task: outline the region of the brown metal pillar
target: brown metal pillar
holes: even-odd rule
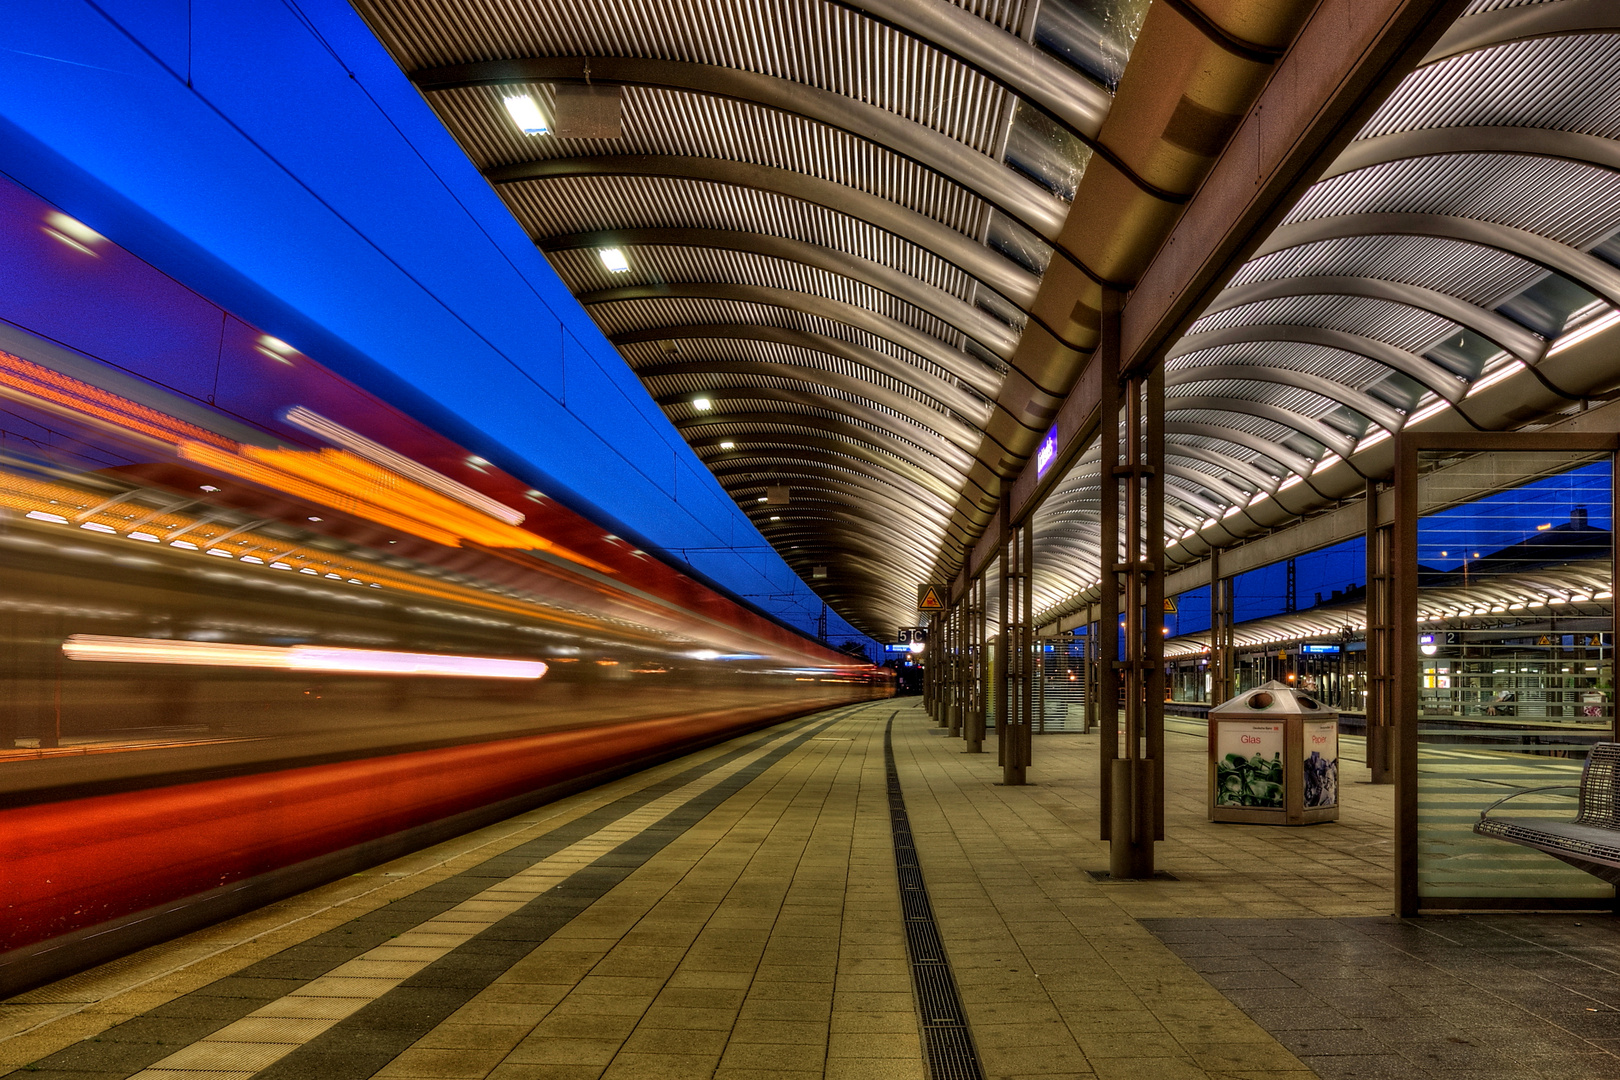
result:
[[[962,607],[962,742],[967,743],[964,753],[976,754],[985,751],[985,675],[982,668],[985,651],[985,600],[983,596],[983,577],[967,582],[966,601]]]
[[[1387,704],[1392,745],[1389,754],[1395,777],[1395,854],[1396,914],[1405,917],[1417,916],[1419,903],[1417,832],[1418,795],[1417,788],[1418,741],[1416,728],[1420,681],[1417,624],[1418,589],[1416,580],[1418,520],[1421,508],[1417,483],[1417,453],[1407,437],[1398,434],[1395,441],[1394,512],[1390,531],[1389,562],[1392,571],[1398,567],[1403,573],[1391,573],[1388,598],[1390,611],[1388,656],[1391,688]]]
[[[1026,781],[1026,769],[1030,759],[1033,716],[1032,581],[1031,568],[1033,531],[1027,524],[1012,530],[1003,552],[1004,566],[1010,562],[1010,572],[1003,570],[1003,580],[1010,595],[1003,599],[1003,612],[1011,611],[1012,621],[1006,626],[1007,658],[1005,688],[1007,707],[1002,759],[1004,785],[1023,785]]]
[[[1100,724],[1099,706],[1101,681],[1099,667],[1101,622],[1093,621],[1087,625],[1084,659],[1084,698],[1085,734],[1098,729]]]
[[[998,617],[993,643],[994,651],[991,680],[997,735],[997,764],[1006,768],[1007,735],[1009,728],[1008,672],[1009,634],[1007,544],[1001,546],[997,564],[998,582]]]
[[[1148,796],[1152,813],[1152,840],[1164,840],[1164,725],[1166,690],[1164,647],[1166,635],[1165,619],[1164,564],[1165,538],[1164,520],[1165,486],[1164,433],[1164,373],[1162,361],[1148,372],[1144,385],[1143,466],[1145,472],[1144,534],[1138,564],[1145,579],[1143,658],[1145,681],[1144,735],[1147,758],[1151,762],[1152,786]],[[1146,872],[1151,876],[1153,865],[1151,848],[1146,857]]]
[[[1111,763],[1111,876],[1115,878],[1147,878],[1154,873],[1154,841],[1162,836],[1163,688],[1163,368],[1156,366],[1150,374],[1130,376],[1123,388],[1126,418],[1123,462],[1113,463],[1113,472],[1125,486],[1123,560],[1113,568],[1123,587],[1124,657],[1124,757]]]
[[[982,753],[985,734],[985,628],[984,624],[985,582],[982,575],[969,584],[965,643],[966,657],[964,692],[965,726],[965,753]]]
[[[1219,549],[1214,549],[1210,558],[1211,592],[1211,620],[1210,665],[1211,680],[1210,699],[1212,705],[1223,703],[1236,694],[1236,683],[1233,665],[1233,580],[1221,576]]]
[[[1368,481],[1366,498],[1367,510],[1365,545],[1367,562],[1365,657],[1367,671],[1366,724],[1366,760],[1374,784],[1394,783],[1393,733],[1394,729],[1392,654],[1393,606],[1392,526],[1380,525],[1378,487],[1374,481]]]
[[[1119,419],[1119,295],[1111,290],[1103,290],[1099,344],[1092,361],[1100,365],[1099,415],[1100,419],[1099,534],[1099,593],[1096,649],[1097,689],[1095,712],[1099,733],[1100,839],[1115,842],[1115,767],[1120,762],[1119,701],[1121,690],[1119,646],[1121,627],[1120,579],[1116,569],[1120,559],[1120,509],[1117,471],[1122,453]],[[1129,828],[1120,837],[1121,844],[1129,842]],[[1128,802],[1125,818],[1129,819]]]

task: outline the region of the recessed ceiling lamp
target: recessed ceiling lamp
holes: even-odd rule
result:
[[[720,449],[726,450],[735,449],[736,443],[732,441],[727,440],[720,443]]]
[[[503,97],[503,102],[514,123],[527,135],[540,135],[549,133],[549,124],[536,103],[528,94]]]
[[[701,397],[693,400],[691,405],[698,411],[710,411],[713,406],[712,400]]]
[[[599,258],[604,266],[610,273],[625,273],[629,268],[626,257],[620,248],[605,248],[598,251]]]
[[[59,212],[50,212],[45,219],[46,223],[41,229],[48,235],[67,246],[82,253],[97,256],[94,245],[104,239],[99,233],[73,218]]]

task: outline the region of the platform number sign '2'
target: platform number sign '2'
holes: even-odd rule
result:
[[[928,612],[943,611],[946,606],[948,591],[945,585],[936,583],[918,585],[918,610]]]

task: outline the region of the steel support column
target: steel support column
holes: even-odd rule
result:
[[[1366,702],[1366,760],[1374,784],[1394,783],[1393,740],[1394,707],[1391,639],[1393,631],[1393,569],[1391,557],[1393,525],[1380,525],[1378,484],[1370,480],[1367,485],[1366,558]]]
[[[1088,734],[1099,728],[1101,722],[1099,708],[1101,685],[1099,666],[1101,622],[1092,622],[1087,625],[1084,652],[1084,675],[1085,681],[1083,691],[1084,733]]]
[[[1030,762],[1034,713],[1034,689],[1032,589],[1033,528],[1027,523],[1011,530],[1002,554],[1004,641],[1007,647],[1002,690],[1005,705],[1001,759],[1004,785],[1023,785],[1026,781],[1026,769]]]
[[[1163,621],[1163,374],[1161,363],[1144,375],[1132,375],[1122,386],[1125,414],[1124,437],[1115,454],[1104,448],[1103,465],[1111,470],[1101,487],[1117,492],[1104,508],[1119,516],[1118,484],[1124,482],[1123,558],[1109,566],[1122,598],[1117,601],[1124,626],[1125,657],[1116,666],[1123,676],[1124,700],[1123,756],[1110,762],[1111,876],[1115,878],[1147,878],[1154,873],[1154,842],[1163,836],[1163,718],[1164,714]],[[1104,552],[1116,550],[1110,543],[1105,519]]]
[[[1008,588],[1009,582],[1006,545],[1002,544],[997,563],[998,587],[998,615],[993,643],[992,675],[991,679],[997,740],[997,764],[1005,769],[1007,758],[1007,741],[1009,726],[1008,674],[1009,634]]]
[[[1236,674],[1233,667],[1234,657],[1233,624],[1233,580],[1221,575],[1219,548],[1215,548],[1210,555],[1210,588],[1211,628],[1209,668],[1211,685],[1210,700],[1212,705],[1227,701],[1236,694]]]
[[[1099,364],[1099,567],[1098,633],[1094,657],[1098,678],[1095,718],[1099,726],[1100,839],[1111,842],[1111,868],[1120,862],[1112,853],[1130,845],[1131,793],[1127,786],[1123,811],[1124,831],[1115,832],[1120,816],[1115,814],[1115,769],[1121,762],[1119,701],[1122,690],[1119,649],[1122,630],[1120,580],[1115,568],[1120,561],[1120,504],[1116,469],[1121,461],[1119,371],[1120,356],[1119,293],[1104,289],[1099,342],[1093,362]]]
[[[982,753],[986,726],[985,703],[985,582],[982,575],[970,583],[968,591],[966,650],[967,660],[964,705],[966,718],[964,735],[965,753]]]

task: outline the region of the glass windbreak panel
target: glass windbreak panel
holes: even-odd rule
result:
[[[1424,512],[1418,524],[1419,695],[1418,736],[1418,870],[1420,895],[1434,897],[1594,898],[1612,895],[1612,886],[1541,851],[1476,829],[1484,811],[1492,818],[1556,824],[1575,821],[1582,764],[1593,744],[1613,739],[1613,609],[1611,543],[1611,463],[1608,455],[1496,451],[1470,455],[1434,455],[1419,461]]]
[[[1038,731],[1045,732],[1067,731],[1083,732],[1085,723],[1084,709],[1087,676],[1084,635],[1066,636],[1042,642],[1042,684],[1039,702],[1041,709]]]

